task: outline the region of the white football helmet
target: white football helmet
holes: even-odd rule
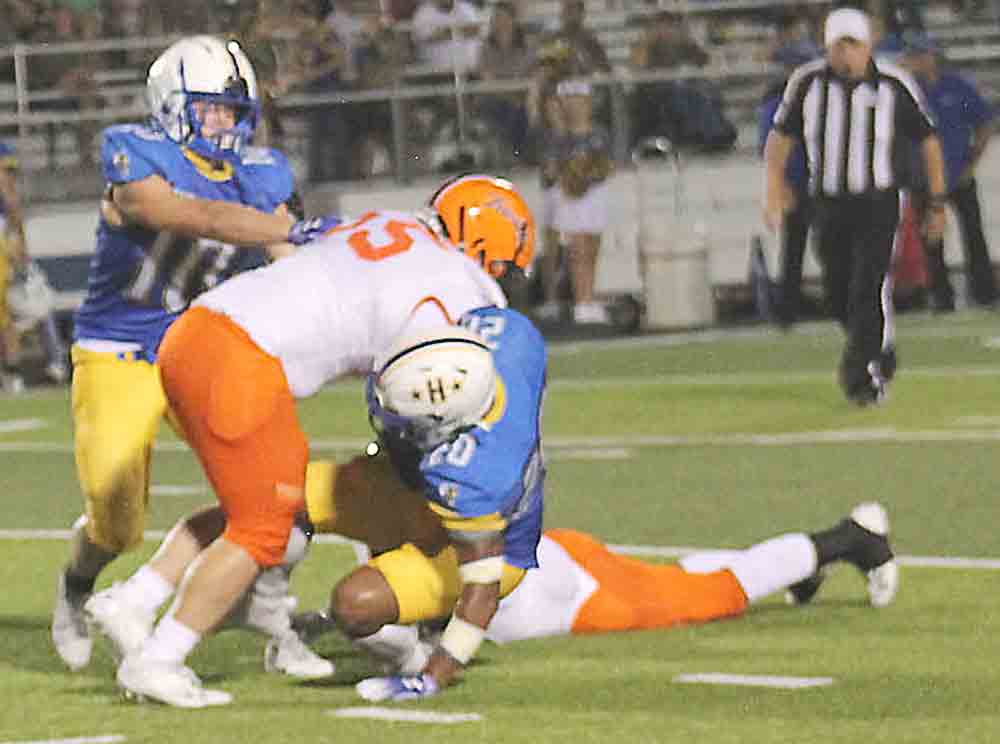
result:
[[[209,158],[222,159],[238,154],[241,148],[252,141],[259,117],[259,104],[257,80],[251,63],[238,43],[206,35],[185,37],[167,48],[150,66],[147,78],[147,98],[153,120],[170,140],[187,146]],[[233,107],[237,120],[235,126],[206,138],[202,133],[202,124],[193,105],[200,100]]]
[[[421,451],[426,452],[451,439],[460,431],[476,425],[490,409],[496,395],[497,377],[492,354],[481,336],[460,327],[448,327],[439,331],[406,337],[396,342],[376,360],[375,370],[369,377],[367,391],[370,417],[373,427],[380,436],[404,441]]]

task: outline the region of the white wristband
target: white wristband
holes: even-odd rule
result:
[[[485,630],[453,614],[441,637],[439,646],[464,667],[474,657],[485,637]]]
[[[490,584],[502,581],[504,561],[503,556],[492,556],[460,564],[459,571],[463,584]]]

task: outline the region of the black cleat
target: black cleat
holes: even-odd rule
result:
[[[820,569],[811,576],[788,587],[785,596],[786,603],[798,606],[808,604],[816,594],[828,575],[824,569]]]

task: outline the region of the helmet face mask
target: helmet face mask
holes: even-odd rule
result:
[[[479,422],[493,404],[496,395],[497,381],[491,353],[482,338],[465,329],[450,327],[440,331],[406,338],[396,343],[376,362],[375,371],[369,376],[366,390],[371,424],[378,436],[390,449],[403,447],[425,453],[453,439]]]
[[[446,237],[479,264],[496,279],[504,276],[511,265],[528,272],[534,255],[535,227],[533,216],[526,202],[509,181],[491,176],[474,174],[462,176],[446,182],[430,200],[430,206],[436,212],[444,226]]]
[[[256,79],[251,63],[237,43],[210,36],[194,36],[180,40],[163,52],[151,66],[147,79],[147,96],[152,118],[158,128],[171,140],[189,147],[196,152],[211,159],[228,159],[238,156],[242,147],[252,142],[259,119],[259,105]],[[205,111],[208,106],[222,106],[232,111],[233,124],[228,127],[206,126]]]

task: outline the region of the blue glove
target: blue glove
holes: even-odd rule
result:
[[[356,684],[356,690],[363,699],[372,702],[392,701],[397,702],[420,699],[432,696],[440,690],[435,678],[427,674],[412,676],[399,676],[368,678]]]
[[[333,228],[341,224],[343,220],[339,216],[329,215],[327,216],[307,219],[296,222],[290,229],[288,235],[288,243],[299,246],[308,243],[320,237]]]

